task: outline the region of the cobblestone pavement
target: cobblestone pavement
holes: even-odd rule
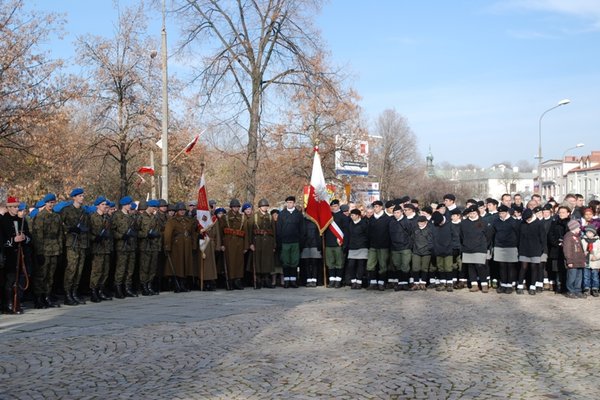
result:
[[[144,297],[48,310],[29,310],[22,316],[0,316],[0,399],[189,399],[420,398],[426,399],[487,398],[527,399],[532,398],[595,399],[600,392],[600,323],[598,317],[599,299],[571,300],[549,293],[533,296],[504,295],[461,292],[370,292],[345,289],[292,289],[197,292]]]

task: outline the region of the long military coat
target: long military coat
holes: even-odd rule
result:
[[[197,268],[194,264],[193,255],[193,251],[197,249],[198,241],[195,227],[196,221],[188,217],[177,215],[167,221],[164,232],[164,249],[170,256],[171,262],[167,259],[167,264],[164,271],[166,276],[176,276],[182,278],[188,276],[197,276]]]
[[[244,215],[240,213],[234,213],[231,209],[221,220],[221,230],[223,241],[226,265],[229,279],[240,279],[244,277],[244,253],[249,247],[249,236],[247,232],[247,221]]]

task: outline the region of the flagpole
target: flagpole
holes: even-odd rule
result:
[[[204,292],[204,280],[205,260],[205,255],[203,250],[199,248],[201,254],[200,255],[200,290]],[[205,164],[204,162],[201,162],[200,178],[201,182],[202,180]],[[210,229],[210,227],[206,230]]]
[[[156,199],[156,194],[155,177],[153,173],[151,176],[151,188],[152,198],[155,199]],[[150,150],[150,164],[153,170],[154,170],[155,166],[154,161],[154,155],[153,150]]]
[[[162,127],[161,139],[162,143],[161,176],[161,197],[168,202],[168,170],[169,166],[168,153],[168,82],[167,59],[167,43],[166,20],[166,0],[163,0],[162,9],[162,29],[161,33],[162,45]]]

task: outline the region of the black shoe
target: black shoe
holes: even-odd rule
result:
[[[244,290],[244,287],[240,279],[235,279],[234,282],[233,286],[235,290]]]
[[[529,295],[536,295],[537,291],[534,289],[530,289],[528,292]]]
[[[115,295],[114,297],[118,299],[124,299],[125,297],[123,290],[121,285],[116,285],[115,288]]]
[[[65,295],[64,304],[70,306],[75,306],[79,304],[78,302],[74,300],[71,293],[67,290]]]
[[[522,289],[516,289],[516,293],[517,295],[521,295],[524,294],[524,290]]]
[[[579,297],[574,293],[570,292],[566,292],[568,293],[565,293],[565,297],[572,299],[575,299]]]
[[[338,289],[341,288],[341,281],[336,281],[334,285],[334,288]]]
[[[54,302],[50,297],[51,296],[47,296],[42,300],[46,303],[47,307],[52,308],[59,308],[60,306],[60,304]]]
[[[103,287],[99,287],[101,288],[97,289],[97,296],[103,301],[108,301],[112,300],[112,297],[105,292]]]
[[[512,294],[513,290],[513,288],[511,287],[506,287],[504,293],[507,294]]]
[[[290,287],[290,282],[286,280],[285,282],[284,280],[284,283],[283,288],[286,289]]]
[[[98,303],[101,302],[101,298],[99,295],[99,290],[97,289],[91,289],[91,294],[90,301],[94,303]]]
[[[496,293],[501,294],[506,293],[505,288],[506,287],[500,286],[498,288],[497,286]]]
[[[133,290],[131,285],[126,285],[125,288],[125,293],[126,297],[138,297],[138,294],[135,292]]]
[[[150,292],[148,290],[147,286],[145,284],[141,284],[141,295],[144,296],[150,296]]]
[[[385,291],[386,287],[384,286],[386,285],[381,284],[377,285],[377,289],[380,291]]]
[[[149,295],[156,295],[159,294],[153,291],[151,283],[147,283],[145,286],[147,291],[148,291]]]
[[[297,281],[290,281],[290,288],[297,288],[299,287],[297,283]]]
[[[591,295],[594,297],[599,297],[599,291],[596,289],[592,289],[591,291]]]
[[[44,298],[43,296],[36,296],[34,301],[34,305],[36,309],[44,309],[48,308],[47,304],[45,303]]]
[[[86,303],[83,297],[79,297],[77,294],[77,289],[73,289],[72,292],[72,296],[73,300],[77,302],[78,304],[85,305]]]
[[[271,280],[269,279],[268,279],[264,281],[264,285],[263,285],[265,288],[274,289],[276,286],[272,284]]]

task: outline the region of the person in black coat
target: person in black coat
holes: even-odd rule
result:
[[[557,211],[557,215],[551,225],[547,236],[548,242],[548,259],[550,278],[554,280],[554,289],[556,293],[562,293],[564,289],[564,285],[566,281],[566,270],[564,264],[564,256],[562,246],[562,241],[564,236],[569,230],[567,226],[569,221],[571,220],[571,212],[568,206],[560,206]]]
[[[460,233],[460,225],[462,222],[462,210],[455,208],[449,212],[452,237],[452,281],[454,289],[464,289],[467,285],[467,273],[462,263]]]
[[[498,209],[498,218],[494,219],[491,224],[493,231],[493,260],[499,265],[499,274],[500,284],[497,289],[497,293],[502,293],[511,294],[513,290],[513,282],[516,282],[516,267],[518,260],[518,252],[520,223],[509,215],[510,208],[503,204]]]
[[[412,237],[414,229],[414,225],[405,217],[402,206],[398,205],[394,209],[394,217],[390,219],[389,224],[390,246],[390,259],[391,257],[390,267],[393,268],[396,274],[394,291],[404,290],[408,290],[412,256]]]
[[[363,284],[362,279],[367,261],[369,244],[368,239],[368,224],[366,220],[362,218],[360,210],[354,209],[350,211],[351,219],[348,231],[348,260],[346,272],[345,281],[351,283],[351,289],[361,289]]]
[[[280,213],[277,221],[276,230],[276,241],[280,254],[284,278],[284,288],[292,287],[297,289],[297,269],[300,259],[300,243],[303,236],[304,222],[304,218],[301,212],[295,207],[295,196],[288,196],[286,199],[286,206]]]
[[[317,287],[317,281],[319,261],[322,260],[322,242],[320,233],[317,225],[311,220],[305,217],[304,222],[303,238],[301,244],[301,257],[304,275],[306,276],[306,287]]]
[[[549,278],[550,274],[548,270],[548,251],[549,253],[548,237],[552,224],[553,219],[552,205],[548,203],[542,207],[541,206],[541,211],[537,214],[544,227],[545,233],[545,246],[540,265],[540,269],[543,276],[543,290],[551,290],[551,286]]]
[[[384,212],[382,201],[373,201],[374,215],[369,221],[369,248],[367,264],[367,271],[369,282],[368,290],[385,290],[385,283],[387,275],[387,269],[389,261],[389,247],[390,243],[389,230],[389,221],[390,217]]]
[[[541,287],[542,280],[538,278],[539,266],[544,249],[545,231],[543,225],[536,217],[531,209],[527,208],[523,211],[519,237],[519,260],[520,264],[519,275],[517,283],[517,294],[524,294],[524,287],[528,269],[530,270],[531,276],[529,282],[529,295],[536,295],[536,286]]]
[[[342,272],[344,265],[344,248],[347,242],[343,239],[339,239],[334,232],[334,225],[341,230],[341,235],[344,239],[347,234],[349,219],[340,209],[340,205],[339,200],[335,199],[330,202],[333,219],[332,225],[325,232],[325,249],[326,263],[328,271],[330,288],[341,288],[342,280]]]
[[[444,215],[437,211],[433,213],[431,220],[433,223],[433,242],[434,246],[433,251],[436,258],[437,271],[440,282],[436,287],[436,291],[440,291],[445,290],[449,292],[453,292],[452,270],[453,272],[453,254],[452,231],[451,222],[447,220]]]
[[[489,290],[489,286],[487,280],[489,273],[489,268],[486,262],[487,258],[488,245],[491,240],[491,228],[481,219],[477,205],[472,205],[465,210],[467,218],[462,221],[460,225],[460,231],[462,255],[462,262],[466,265],[471,283],[471,292],[479,292],[478,278],[481,284],[481,291],[486,294]]]

